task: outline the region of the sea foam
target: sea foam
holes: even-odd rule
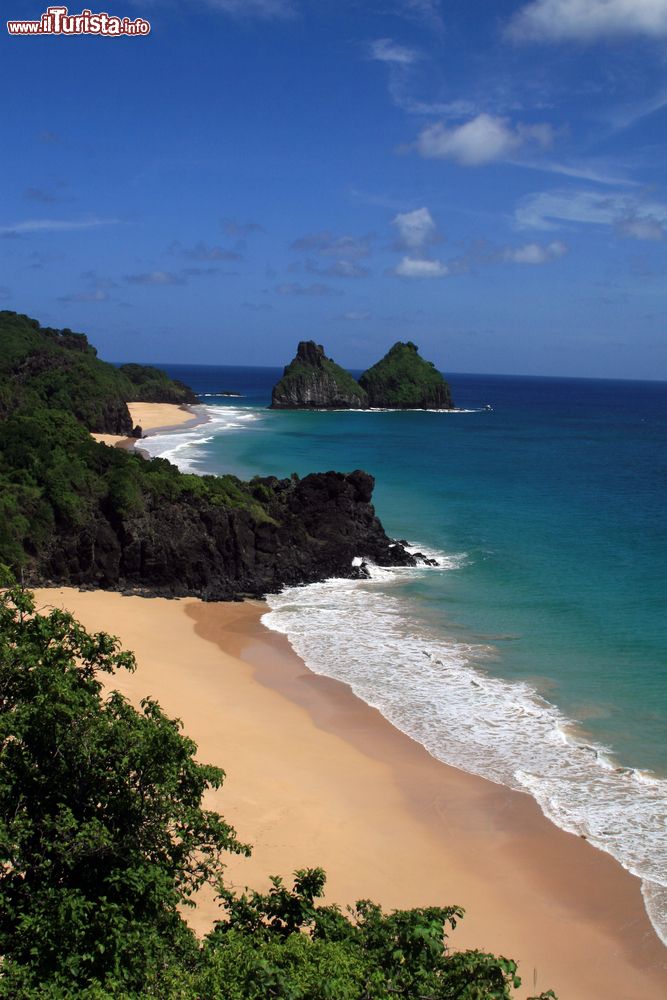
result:
[[[138,446],[150,456],[164,458],[173,462],[183,471],[204,474],[208,471],[202,464],[204,453],[201,446],[209,443],[220,434],[232,431],[237,432],[243,430],[262,418],[256,409],[227,406],[205,405],[197,408],[208,418],[205,422],[190,428],[182,428],[151,434],[139,442]]]
[[[625,868],[641,878],[646,908],[659,936],[667,944],[667,782],[644,772],[619,766],[608,749],[586,738],[578,725],[526,683],[499,679],[486,670],[495,654],[494,646],[455,640],[414,616],[401,590],[406,578],[429,568],[390,570],[373,567],[370,581],[335,580],[294,588],[267,597],[271,611],[262,617],[265,626],[285,634],[312,671],[346,682],[361,699],[381,712],[392,724],[422,744],[432,755],[443,762],[532,795],[550,821],[614,856]],[[452,570],[465,563],[466,555],[438,556],[441,568]]]

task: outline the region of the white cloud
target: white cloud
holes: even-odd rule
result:
[[[505,249],[502,255],[504,260],[514,263],[536,265],[545,264],[561,257],[568,252],[567,245],[561,241],[554,241],[545,245],[534,242],[525,244],[519,247],[510,247]]]
[[[420,155],[425,158],[452,159],[465,166],[476,166],[495,161],[505,159],[514,154],[527,143],[534,142],[543,147],[549,146],[553,139],[552,128],[546,124],[529,125],[513,125],[505,118],[481,113],[474,118],[460,125],[452,127],[437,123],[424,129],[418,137],[416,147]]]
[[[10,225],[0,226],[0,234],[17,234],[41,232],[58,232],[91,228],[99,226],[118,224],[118,220],[93,218],[86,220],[50,220],[46,219],[34,220],[28,220]]]
[[[521,41],[543,40],[552,41],[578,40],[589,41],[605,38],[634,35],[653,37],[667,36],[667,0],[534,0],[514,14],[508,26],[510,36]]]
[[[521,203],[515,213],[515,220],[519,227],[542,230],[552,230],[574,225],[593,225],[613,228],[619,235],[640,240],[656,240],[662,238],[667,228],[667,204],[654,201],[644,200],[624,192],[606,192],[555,190],[528,196]]]
[[[436,225],[429,211],[425,206],[414,211],[397,214],[391,223],[398,229],[400,237],[400,246],[413,251],[423,250],[426,246],[441,241]]]
[[[431,259],[416,258],[405,256],[395,268],[392,273],[400,277],[409,278],[436,278],[448,276],[450,272],[448,267],[440,261]]]
[[[370,46],[370,59],[377,61],[402,66],[408,66],[413,64],[421,58],[421,54],[416,50],[394,43],[390,38],[382,38],[372,42]]]

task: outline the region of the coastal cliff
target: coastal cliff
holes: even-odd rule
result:
[[[312,341],[303,341],[298,344],[296,357],[285,367],[283,376],[273,388],[271,408],[276,409],[359,409],[368,407],[367,395],[350,374],[326,356],[323,347]]]
[[[454,406],[449,385],[431,362],[420,358],[417,347],[412,341],[395,343],[382,360],[362,374],[358,382],[367,394],[370,407],[397,409],[450,409]]]
[[[358,471],[349,474],[335,473],[312,474],[302,479],[261,479],[248,484],[247,506],[223,506],[211,496],[170,499],[148,497],[140,509],[126,511],[106,502],[83,529],[62,526],[31,567],[30,580],[146,592],[166,596],[194,595],[209,600],[230,600],[239,595],[261,596],[285,586],[354,575],[353,561],[358,555],[383,565],[415,565],[415,558],[386,536],[370,502],[374,481],[368,474]],[[246,484],[236,483],[240,492]]]
[[[0,563],[8,566],[28,584],[66,584],[221,600],[244,594],[260,595],[290,585],[363,574],[363,568],[352,565],[357,556],[381,565],[415,565],[416,558],[386,535],[371,503],[374,478],[359,470],[348,474],[331,472],[281,480],[271,477],[244,482],[233,476],[199,476],[182,473],[164,458],[146,461],[138,455],[96,443],[88,432],[127,433],[133,429],[125,399],[137,390],[126,373],[99,360],[83,335],[41,328],[34,319],[0,311],[0,337],[4,350],[0,363]],[[176,391],[162,372],[141,368],[139,381],[149,381],[157,392]]]

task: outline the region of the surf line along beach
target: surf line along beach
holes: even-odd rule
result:
[[[352,693],[346,685],[311,673],[285,638],[262,625],[265,603],[205,604],[195,599],[171,600],[50,589],[36,592],[39,604],[67,607],[90,629],[112,631],[139,657],[136,675],[115,678],[113,683],[137,705],[146,694],[157,698],[169,714],[182,718],[186,733],[199,744],[199,759],[224,767],[229,778],[208,803],[223,814],[254,847],[251,860],[229,859],[227,878],[236,885],[267,889],[269,874],[288,876],[297,867],[322,865],[328,872],[328,901],[346,905],[367,896],[389,909],[431,904],[460,904],[468,914],[453,936],[453,948],[481,948],[517,959],[523,979],[522,998],[551,987],[563,998],[636,998],[667,993],[667,953],[648,922],[637,879],[606,855],[548,822],[532,798],[440,763]],[[202,419],[198,413],[168,404],[130,404],[133,418],[147,432],[187,430]],[[198,932],[205,933],[219,914],[213,899],[202,894],[195,912],[186,915]]]
[[[209,418],[200,407],[196,408],[185,404],[138,402],[131,402],[127,404],[134,427],[140,427],[145,436],[178,429],[182,430],[208,422]],[[141,439],[119,435],[93,432],[92,437],[98,442],[117,447],[134,448]]]
[[[233,885],[267,889],[269,874],[288,876],[298,867],[322,865],[328,872],[327,900],[344,905],[370,897],[389,909],[431,904],[461,904],[468,913],[452,937],[453,948],[482,948],[516,958],[523,978],[520,998],[550,986],[564,1000],[628,1000],[665,995],[667,988],[667,952],[654,933],[643,907],[638,881],[607,855],[550,824],[530,797],[440,763],[338,682],[312,674],[283,637],[262,625],[263,601],[211,605],[192,598],[173,600],[59,588],[36,590],[38,607],[66,607],[91,631],[113,631],[139,658],[135,675],[117,675],[111,683],[136,705],[149,694],[171,715],[181,719],[186,733],[199,745],[198,759],[223,766],[228,775],[222,790],[210,794],[206,804],[222,813],[254,847],[252,859],[229,858],[226,877]],[[220,913],[212,897],[201,894],[196,911],[186,914],[198,933],[205,933]]]

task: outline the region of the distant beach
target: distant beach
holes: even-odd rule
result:
[[[185,732],[199,744],[199,759],[225,767],[227,782],[208,799],[255,848],[251,860],[230,857],[226,875],[233,884],[266,888],[268,874],[290,875],[297,866],[322,865],[328,871],[328,900],[343,905],[368,896],[389,908],[455,903],[466,907],[467,916],[452,938],[454,948],[482,947],[517,959],[523,979],[522,998],[550,986],[562,1000],[637,1000],[667,992],[667,953],[653,932],[642,903],[639,882],[605,854],[549,824],[531,798],[440,764],[337,682],[312,675],[283,638],[261,625],[264,603],[206,604],[194,599],[170,600],[49,588],[36,593],[38,607],[61,606],[73,612],[89,629],[112,631],[138,656],[138,671],[133,675],[118,674],[111,684],[137,704],[146,694],[157,698],[168,713],[183,720]],[[203,897],[189,918],[198,932],[204,933],[218,914],[212,899]]]
[[[140,426],[144,435],[170,431],[176,429],[183,429],[207,422],[209,418],[206,413],[187,405],[157,403],[134,402],[127,404],[134,426]],[[92,437],[97,441],[113,447],[134,448],[142,439],[137,438],[101,433],[93,433]]]

